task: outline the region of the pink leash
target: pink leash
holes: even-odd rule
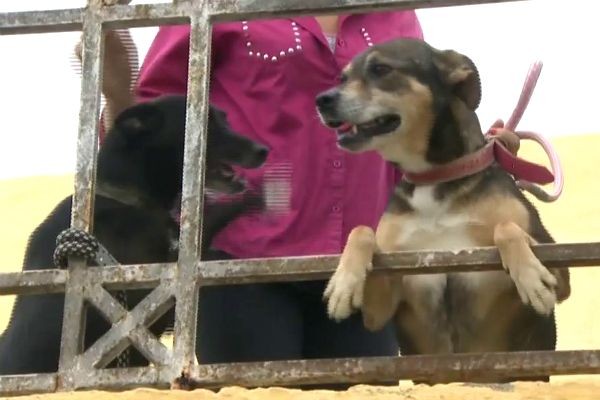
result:
[[[563,190],[564,182],[564,177],[562,167],[557,153],[549,141],[542,135],[534,132],[526,131],[516,131],[516,128],[522,117],[522,116],[528,105],[540,74],[543,65],[540,60],[532,64],[528,73],[517,105],[508,121],[503,128],[515,132],[520,139],[533,140],[541,145],[550,160],[554,183],[552,192],[547,192],[535,183],[527,180],[517,178],[517,184],[521,189],[526,190],[531,193],[540,200],[546,202],[552,202],[558,199]],[[497,158],[507,160],[511,157],[513,162],[507,161],[508,164],[501,162],[501,164],[506,165],[511,164],[513,169],[518,170],[517,163],[528,163],[523,160],[516,160],[509,151],[502,146],[495,146],[500,150],[497,154]],[[529,162],[530,167],[541,167]]]

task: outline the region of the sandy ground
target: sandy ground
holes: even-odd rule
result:
[[[112,393],[95,391],[75,393],[62,393],[47,395],[38,395],[19,397],[19,400],[143,400],[292,400],[362,400],[366,399],[387,400],[539,400],[588,400],[600,398],[600,384],[589,382],[571,382],[558,384],[546,385],[527,383],[520,383],[499,388],[475,387],[456,384],[430,387],[420,386],[405,388],[399,388],[356,386],[345,392],[288,390],[279,388],[274,388],[247,390],[242,388],[233,387],[224,389],[217,393],[201,390],[191,392],[171,391],[160,391],[149,389],[141,389],[120,393]]]
[[[218,395],[200,391],[188,393],[141,390],[118,394],[102,395],[98,392],[33,396],[27,398],[53,399],[100,399],[111,397],[122,399],[222,399],[329,399],[338,398],[351,399],[368,398],[391,399],[476,399],[583,399],[600,398],[600,377],[571,376],[567,377],[554,377],[552,385],[517,384],[512,390],[497,391],[487,388],[476,388],[453,385],[430,388],[408,387],[404,389],[389,389],[358,387],[345,393],[305,392],[286,391],[279,389],[248,391],[232,388],[223,391]],[[564,166],[566,179],[564,195],[556,202],[551,204],[536,202],[547,227],[558,242],[600,241],[600,190],[597,183],[598,165],[597,150],[600,146],[600,135],[583,135],[561,138],[554,140]],[[0,253],[0,272],[19,271],[28,235],[60,199],[72,191],[72,176],[51,176],[14,180],[0,181],[0,242],[2,246]],[[600,308],[600,294],[597,288],[600,278],[600,268],[572,268],[572,296],[557,308],[558,324],[558,348],[562,350],[600,349],[600,320],[597,316]],[[8,321],[13,300],[12,296],[0,297],[0,332]],[[542,153],[532,146],[525,145],[520,153],[530,159],[543,161]]]

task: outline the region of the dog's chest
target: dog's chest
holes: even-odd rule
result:
[[[413,195],[407,200],[414,211],[399,218],[397,222],[398,226],[393,230],[398,233],[394,240],[387,242],[384,247],[390,246],[397,249],[410,250],[434,249],[445,250],[455,250],[467,247],[473,247],[477,246],[469,228],[479,223],[466,213],[451,211],[451,205],[449,201],[439,201],[434,196],[434,189],[430,186],[415,188]]]
[[[414,316],[403,319],[407,325],[418,324],[417,331],[439,333],[431,337],[428,347],[433,351],[451,351],[464,350],[477,345],[478,339],[473,335],[485,321],[494,302],[500,292],[506,290],[505,282],[510,283],[503,272],[473,272],[463,273],[416,275],[404,276],[402,295],[409,308],[409,312]],[[384,217],[377,233],[378,243],[382,251],[415,250],[447,250],[451,251],[480,246],[489,245],[478,241],[473,228],[483,226],[482,222],[466,212],[454,211],[451,202],[436,200],[433,187],[417,187],[408,201],[413,211],[403,215]]]

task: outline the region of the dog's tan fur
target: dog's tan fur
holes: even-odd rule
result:
[[[402,182],[391,197],[388,208],[380,220],[376,232],[365,226],[356,227],[350,234],[339,264],[325,292],[330,316],[337,320],[347,318],[354,309],[361,309],[366,328],[377,331],[392,319],[401,331],[406,352],[418,354],[523,350],[550,347],[553,335],[546,319],[552,317],[555,303],[567,299],[570,292],[568,269],[547,270],[532,253],[530,246],[538,241],[551,242],[535,210],[504,173],[495,169],[446,185],[415,186]],[[402,40],[374,48],[351,63],[345,70],[346,81],[334,91],[336,109],[319,110],[324,121],[341,119],[359,127],[383,114],[395,113],[401,117],[401,125],[391,132],[367,137],[346,147],[353,152],[374,150],[406,171],[419,172],[451,160],[450,151],[441,146],[437,150],[432,131],[445,132],[445,124],[455,124],[456,141],[460,141],[455,157],[475,151],[485,143],[474,111],[479,102],[479,79],[475,67],[469,59],[453,51],[440,52],[419,41]],[[499,271],[424,275],[369,275],[373,253],[380,252],[433,249],[452,250],[479,246],[497,246],[507,273]],[[392,66],[375,78],[370,75],[374,62]],[[445,96],[444,107],[440,107],[439,96]]]

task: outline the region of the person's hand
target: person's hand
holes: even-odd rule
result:
[[[138,71],[138,56],[137,49],[128,30],[114,30],[105,32],[105,41],[103,70],[102,85],[101,89],[106,101],[106,106],[103,112],[102,123],[103,129],[107,130],[111,128],[116,117],[124,110],[134,104],[133,87]],[[82,46],[81,41],[75,47],[75,54],[81,64],[82,56]]]
[[[131,96],[131,91],[138,68],[138,56],[137,49],[128,30],[114,30],[105,32],[105,42],[103,72],[102,87],[102,92],[107,99],[118,101],[127,98]],[[81,63],[82,57],[82,44],[80,40],[75,47],[75,54]]]
[[[497,119],[492,125],[488,131],[490,135],[501,142],[509,151],[516,156],[520,147],[520,139],[518,135],[508,129],[504,128],[504,123],[501,119]]]

